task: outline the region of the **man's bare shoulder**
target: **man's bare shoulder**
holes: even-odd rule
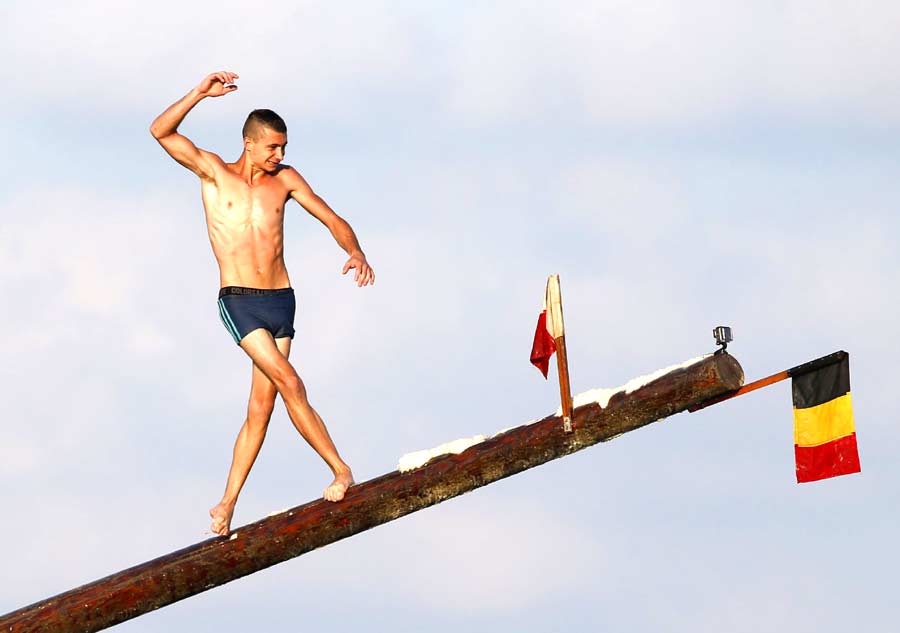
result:
[[[297,180],[298,178],[302,178],[297,170],[293,166],[282,163],[278,167],[277,174],[276,172],[277,177],[281,178],[285,180]]]
[[[309,187],[306,181],[300,173],[293,166],[281,164],[276,176],[287,188],[290,193],[301,189],[305,189]]]

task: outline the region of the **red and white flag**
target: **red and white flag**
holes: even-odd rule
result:
[[[558,350],[556,341],[564,335],[564,328],[562,312],[559,279],[559,275],[551,275],[548,280],[542,310],[538,319],[530,360],[543,374],[547,378],[550,358]]]

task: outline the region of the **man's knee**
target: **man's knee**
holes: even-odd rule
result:
[[[275,396],[274,391],[271,395],[267,394],[260,396],[252,395],[248,407],[248,420],[252,423],[263,424],[267,424],[274,410]]]
[[[296,372],[291,367],[290,370],[284,371],[275,384],[283,398],[306,399],[306,393],[304,384]]]

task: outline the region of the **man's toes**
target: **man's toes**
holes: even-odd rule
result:
[[[210,527],[211,531],[219,535],[223,535],[227,532],[228,528],[227,521],[222,517],[214,517]]]
[[[323,497],[327,500],[333,502],[339,501],[344,497],[344,492],[341,486],[337,485],[332,485],[325,489]]]

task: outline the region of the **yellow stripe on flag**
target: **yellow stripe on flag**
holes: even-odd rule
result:
[[[818,446],[849,435],[855,432],[852,409],[851,395],[849,392],[842,396],[817,406],[806,408],[794,408],[795,431],[794,435],[795,445],[802,447],[811,447]]]

